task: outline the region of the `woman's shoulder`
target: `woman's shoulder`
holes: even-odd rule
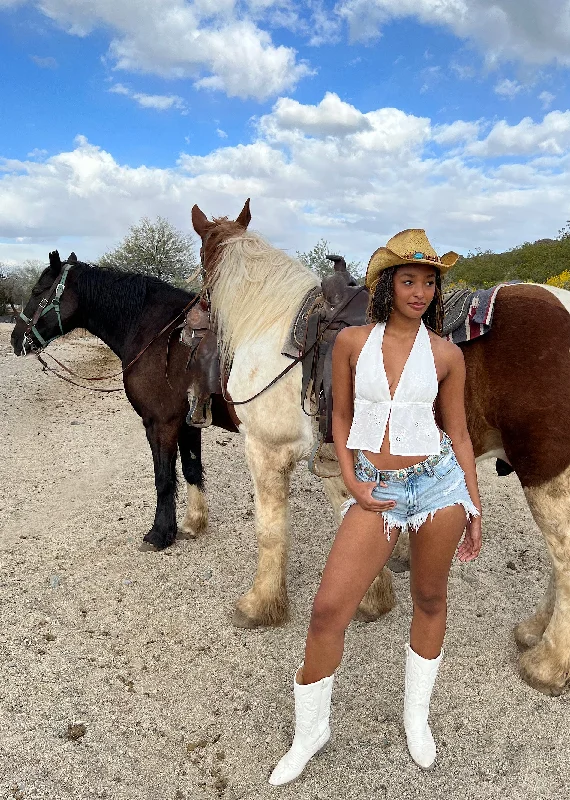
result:
[[[371,323],[359,326],[349,326],[344,328],[337,334],[336,341],[340,340],[341,344],[347,345],[358,344],[364,342],[375,327],[376,323]]]
[[[449,340],[440,336],[428,329],[428,332],[433,353],[435,358],[442,358],[450,366],[464,362],[463,354],[461,348]]]

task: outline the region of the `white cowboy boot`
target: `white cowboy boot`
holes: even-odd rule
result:
[[[334,676],[326,677],[315,683],[304,685],[297,683],[297,672],[294,679],[295,717],[295,730],[293,742],[291,748],[280,760],[273,771],[269,779],[270,784],[276,786],[288,783],[299,776],[310,759],[326,744],[330,737],[329,716]]]
[[[409,752],[416,764],[425,769],[429,768],[434,762],[436,755],[436,746],[428,722],[429,707],[430,699],[443,653],[434,659],[426,659],[420,656],[406,643],[405,697],[404,702],[404,724]]]

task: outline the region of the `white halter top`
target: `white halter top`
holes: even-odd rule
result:
[[[382,351],[385,323],[378,323],[371,331],[357,360],[355,381],[354,415],[346,447],[379,453],[389,424],[390,453],[394,455],[412,456],[440,454],[440,433],[435,423],[433,407],[438,391],[438,379],[429,334],[422,321],[392,399],[384,364]]]

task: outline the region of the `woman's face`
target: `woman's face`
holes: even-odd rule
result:
[[[426,311],[434,297],[436,288],[436,269],[428,265],[406,265],[399,266],[394,274],[393,285],[393,310],[408,318],[419,319]]]

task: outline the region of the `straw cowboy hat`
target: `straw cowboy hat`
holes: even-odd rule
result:
[[[423,229],[408,229],[398,233],[388,241],[386,247],[379,248],[373,253],[368,266],[365,283],[370,290],[374,290],[382,271],[389,267],[407,264],[423,264],[437,267],[443,276],[456,262],[459,257],[457,253],[451,251],[439,257],[431,245]]]

